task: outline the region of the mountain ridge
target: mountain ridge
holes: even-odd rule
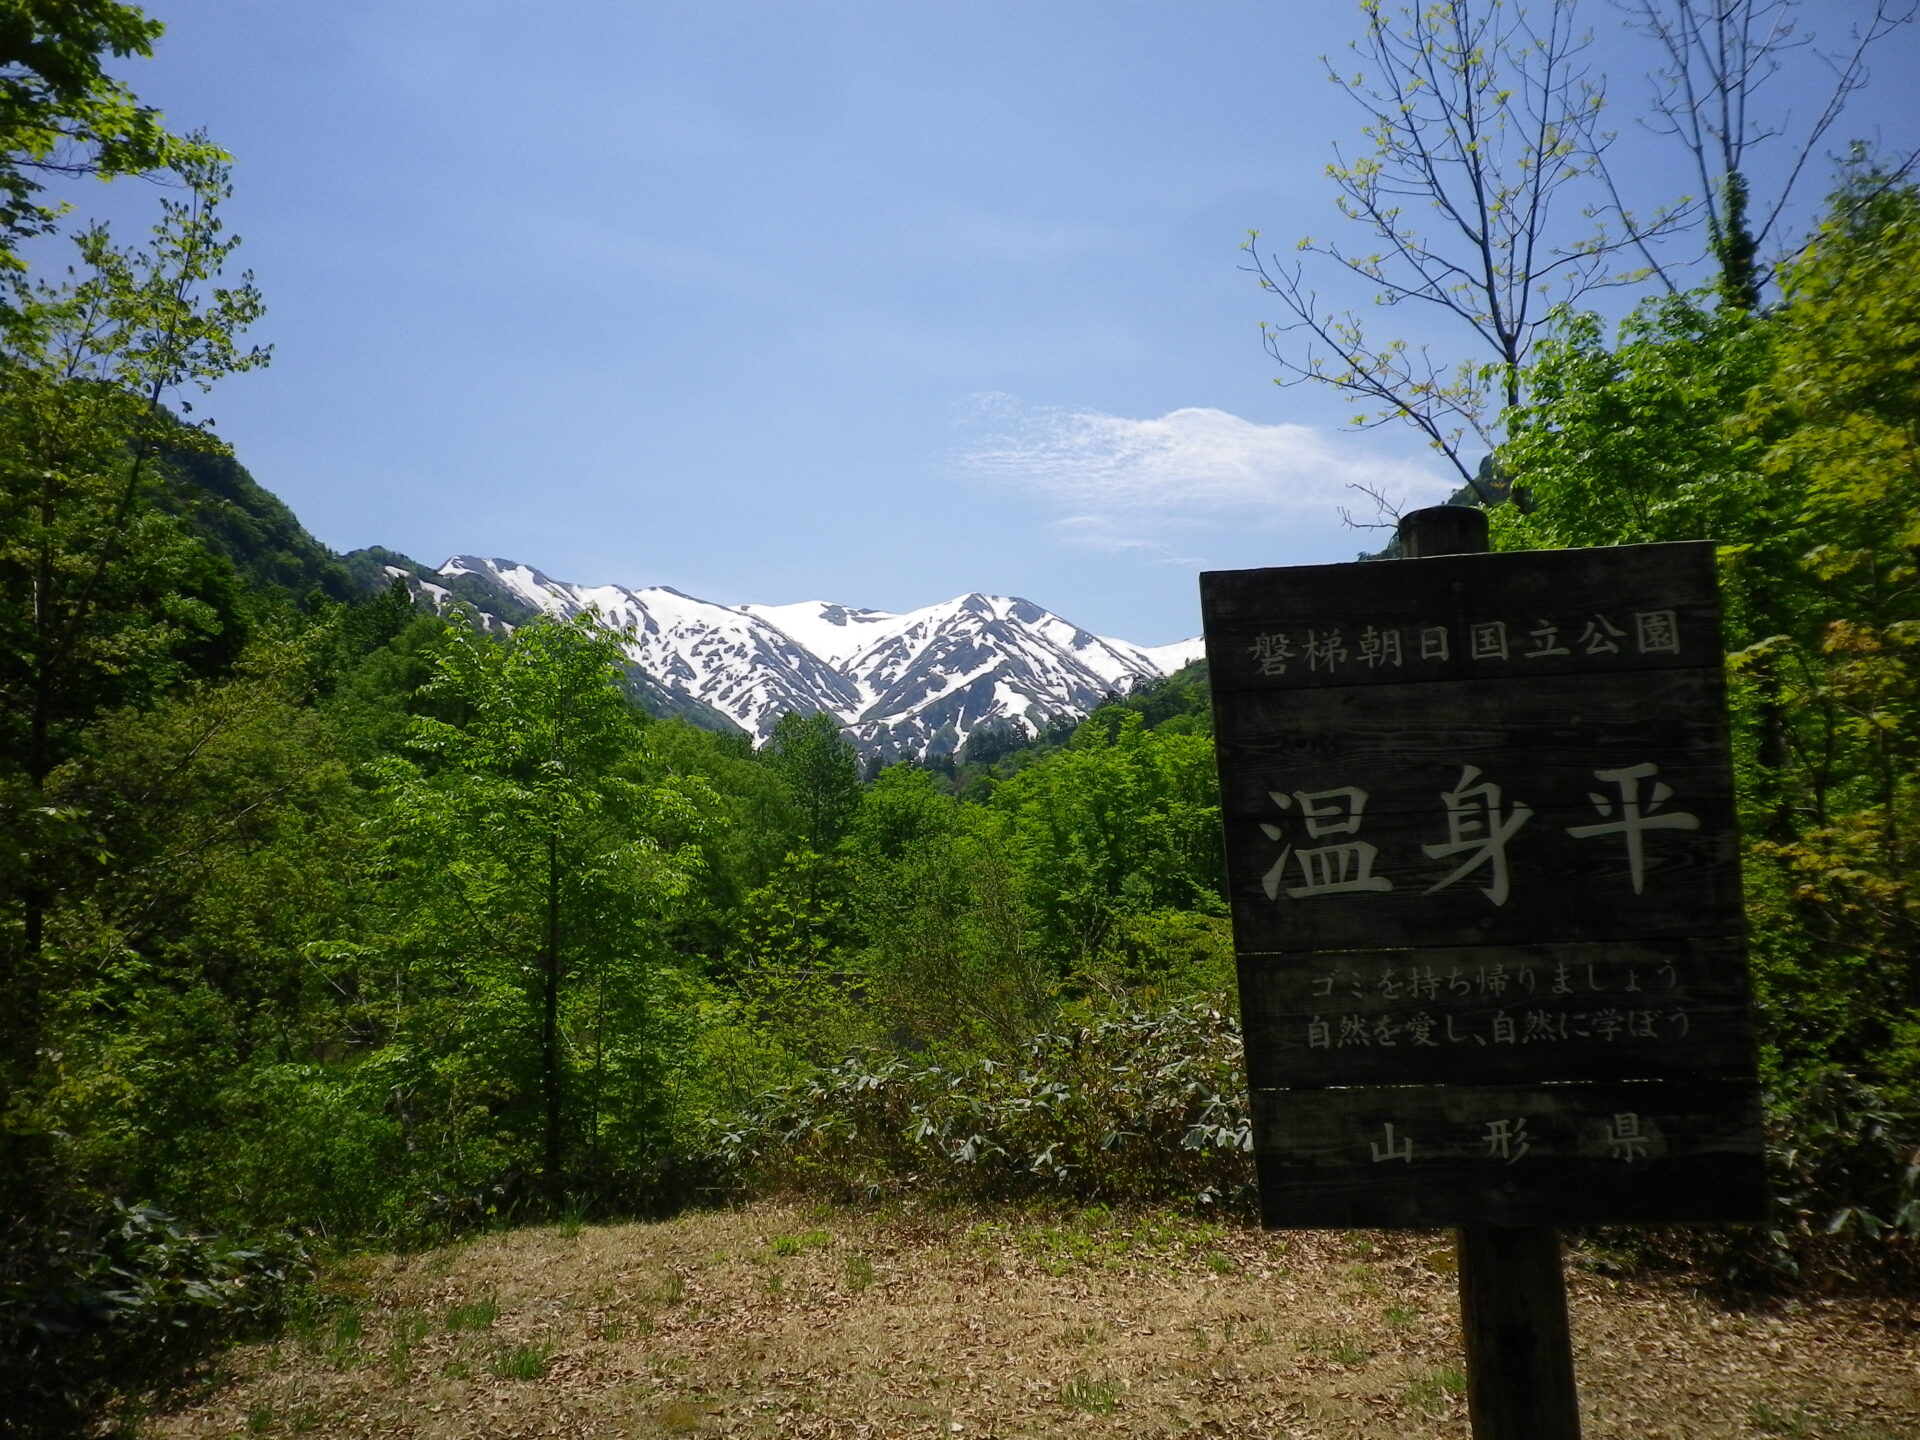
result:
[[[529,565],[504,559],[457,555],[436,569],[379,545],[337,554],[306,531],[295,514],[231,456],[167,447],[155,499],[245,580],[304,608],[376,594],[401,579],[418,604],[442,612],[464,607],[490,632],[503,635],[543,613],[570,615],[595,606],[618,628],[632,627],[627,683],[635,700],[651,712],[763,741],[786,711],[831,713],[868,761],[949,759],[982,731],[1032,736],[1089,713],[1108,697],[1173,673],[1201,652],[1197,638],[1155,647],[1097,635],[1026,599],[975,592],[896,614],[827,600],[725,606],[668,587],[583,586],[560,581]]]
[[[534,611],[568,618],[592,609],[627,638],[626,650],[634,665],[675,704],[714,712],[761,744],[786,712],[831,714],[864,757],[891,760],[952,755],[983,727],[1039,734],[1054,718],[1088,714],[1105,697],[1169,675],[1201,653],[1198,638],[1153,648],[1095,634],[1024,598],[972,592],[907,612],[885,612],[822,599],[783,605],[723,605],[665,586],[582,585],[559,580],[522,561],[456,554],[436,570],[387,563],[385,574],[404,580],[419,602],[444,610],[468,603],[508,631]]]

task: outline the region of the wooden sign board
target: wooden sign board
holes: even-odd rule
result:
[[[1713,547],[1704,543],[1488,555],[1203,574],[1201,582],[1263,1217],[1274,1226],[1638,1223],[1759,1218],[1764,1193]]]

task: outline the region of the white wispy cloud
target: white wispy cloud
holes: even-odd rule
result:
[[[1155,418],[1137,419],[1094,411],[1023,406],[1011,396],[973,396],[963,408],[961,423],[970,438],[963,460],[972,473],[1043,493],[1064,511],[1056,522],[1069,539],[1106,548],[1138,548],[1172,554],[1177,532],[1205,523],[1253,518],[1295,525],[1309,519],[1335,520],[1341,505],[1371,511],[1371,504],[1348,487],[1358,484],[1407,504],[1438,503],[1454,487],[1434,469],[1368,450],[1354,437],[1336,442],[1321,430],[1298,424],[1260,424],[1216,408],[1186,407]]]

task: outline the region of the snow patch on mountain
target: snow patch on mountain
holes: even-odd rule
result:
[[[777,606],[746,604],[737,608],[766,621],[830,664],[841,666],[884,634],[888,628],[903,617],[887,612],[850,607],[827,601],[809,601]]]
[[[1205,657],[1205,643],[1203,637],[1194,637],[1156,647],[1131,647],[1163,674],[1170,674]],[[1110,644],[1125,644],[1120,642],[1109,641]]]

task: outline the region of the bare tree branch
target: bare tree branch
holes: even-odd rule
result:
[[[1673,138],[1686,152],[1700,193],[1691,202],[1703,221],[1724,294],[1749,308],[1758,304],[1766,272],[1760,254],[1773,239],[1805,171],[1852,97],[1870,79],[1866,61],[1872,47],[1915,17],[1920,0],[1877,0],[1871,17],[1838,50],[1822,50],[1797,22],[1800,0],[1612,0],[1659,51],[1649,130]],[[1761,118],[1762,90],[1803,50],[1832,74],[1813,121],[1794,131],[1784,111]],[[1753,197],[1752,151],[1780,140],[1789,145],[1783,178],[1766,202]],[[1612,213],[1627,236],[1638,238],[1643,228],[1623,204],[1612,175],[1606,175]]]
[[[1581,205],[1580,191],[1600,184],[1599,157],[1609,139],[1595,129],[1605,93],[1583,58],[1590,38],[1576,28],[1573,0],[1551,0],[1537,25],[1523,6],[1456,0],[1394,6],[1372,0],[1362,7],[1367,30],[1352,46],[1364,68],[1348,74],[1327,61],[1327,77],[1363,108],[1369,150],[1350,160],[1338,149],[1328,170],[1342,215],[1368,233],[1378,248],[1363,254],[1337,242],[1302,241],[1298,248],[1372,287],[1376,306],[1417,302],[1465,327],[1475,359],[1445,364],[1400,340],[1373,342],[1355,312],[1324,310],[1296,266],[1258,253],[1250,239],[1251,271],[1290,317],[1262,330],[1266,347],[1281,366],[1284,385],[1311,380],[1343,391],[1363,407],[1355,422],[1366,427],[1396,420],[1411,424],[1470,482],[1475,468],[1461,447],[1497,444],[1499,412],[1520,402],[1520,370],[1550,306],[1624,279],[1613,262],[1616,252],[1645,250],[1644,226],[1613,236],[1592,233],[1589,220],[1607,207],[1603,192]]]

